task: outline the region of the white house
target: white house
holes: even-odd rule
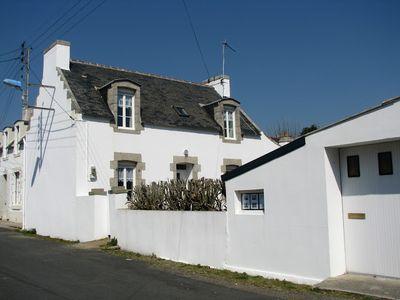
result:
[[[400,278],[400,97],[385,101],[378,106],[311,133],[252,161],[222,176],[225,181],[228,205],[227,226],[228,237],[225,267],[254,274],[300,282],[315,283],[329,277],[351,272]]]
[[[1,133],[0,152],[0,219],[7,220],[18,223],[22,223],[25,173],[24,164],[25,154],[24,149],[26,132],[28,128],[28,123],[20,120],[15,122],[13,126],[5,127]]]
[[[84,241],[103,237],[108,234],[108,195],[124,193],[134,185],[167,179],[214,178],[278,147],[274,142],[267,138],[241,108],[240,102],[230,97],[230,86],[229,77],[215,77],[202,83],[195,83],[74,60],[70,60],[70,43],[63,41],[57,41],[45,51],[42,84],[50,87],[40,89],[35,105],[55,110],[35,110],[31,120],[31,128],[27,136],[27,194],[25,228],[35,228],[39,234]]]

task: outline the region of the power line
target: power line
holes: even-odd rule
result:
[[[10,54],[11,54],[18,51],[19,49],[20,48],[16,48],[16,49],[1,53],[0,52],[0,56],[4,56]]]
[[[201,57],[202,62],[207,73],[208,77],[210,77],[210,75],[205,59],[202,51],[200,45],[195,29],[189,12],[187,5],[185,0],[182,0],[183,5],[185,9],[193,34],[196,42],[197,47]]]
[[[11,103],[15,95],[16,90],[15,89],[11,89],[9,93],[8,98],[6,105],[6,107],[1,116],[0,120],[1,128],[7,119],[6,117],[8,113],[9,109],[11,105]]]
[[[20,59],[20,57],[16,57],[12,58],[4,60],[0,60],[0,63],[8,62]]]
[[[69,32],[95,11],[107,1],[105,0],[104,0],[94,7],[71,26],[60,35],[61,36],[62,36]],[[45,40],[36,46],[37,47],[42,43],[49,37],[59,30],[76,16],[88,6],[93,0],[89,0],[86,4],[83,5],[80,9],[71,16],[63,23],[59,26],[52,32],[48,35],[47,36]],[[33,55],[32,61],[37,58],[40,54],[41,53],[37,53],[34,57]]]
[[[38,44],[38,45],[34,47],[37,47],[42,44],[50,37],[53,35],[62,28],[82,11],[94,0],[90,0],[84,4],[80,9],[76,11],[70,16],[62,23],[55,29],[45,36],[44,40],[39,43]],[[80,0],[78,3],[79,3],[82,1]]]
[[[43,87],[46,92],[52,99],[60,108],[60,109],[68,115],[68,117],[74,121],[75,121],[75,117],[74,119],[61,105],[55,98],[53,94],[52,96],[47,89],[46,87]],[[31,69],[32,73],[36,79],[40,82],[41,82],[41,80],[37,74],[32,70],[34,69]]]
[[[44,32],[37,36],[36,37],[30,44],[32,45],[37,41],[39,40],[51,29],[61,20],[67,15],[68,15],[70,11],[71,11],[78,5],[83,1],[81,0],[79,0],[73,5],[59,17],[49,26],[47,28]]]
[[[76,26],[81,23],[81,22],[95,11],[107,1],[108,0],[104,0],[101,2],[90,11],[86,14],[74,24],[68,29],[61,34],[62,37],[64,35],[70,31]]]

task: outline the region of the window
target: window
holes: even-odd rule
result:
[[[4,144],[3,149],[4,147],[3,153],[3,157],[6,157],[7,152],[8,154],[7,143],[7,139],[8,135],[6,131],[3,136],[3,140]]]
[[[132,128],[133,126],[133,112],[134,94],[132,91],[125,89],[118,89],[118,100],[117,123],[118,127],[127,128]]]
[[[224,137],[227,139],[235,139],[235,113],[235,107],[229,106],[225,106],[224,109],[224,114],[223,118],[224,122]]]
[[[347,169],[348,177],[360,177],[360,173],[359,156],[357,155],[353,155],[351,156],[347,156]]]
[[[177,164],[176,167],[176,180],[186,181],[190,179],[192,177],[192,173],[193,165],[191,164]]]
[[[15,134],[14,145],[18,145],[19,133],[19,126],[15,126],[15,131],[14,129]],[[14,147],[14,152],[17,153],[18,153],[19,147],[17,146]]]
[[[130,190],[133,188],[134,184],[134,174],[135,164],[130,162],[120,162],[118,165],[118,186],[123,187],[126,189]]]
[[[392,175],[393,173],[392,154],[391,152],[380,152],[382,153],[378,153],[378,159],[379,171],[379,175]]]
[[[182,107],[175,106],[173,107],[177,113],[180,117],[189,117],[189,115],[186,110]]]
[[[14,181],[15,179],[13,190],[13,203],[11,203],[15,206],[17,206],[21,205],[21,181],[20,174],[19,172],[15,172],[14,175]]]
[[[240,166],[232,164],[231,164],[230,165],[226,165],[226,173],[232,171]]]
[[[258,192],[250,193],[252,192],[241,193],[241,206],[242,210],[264,210],[264,193],[262,192]]]
[[[12,143],[7,149],[7,154],[12,154],[14,151],[14,147]]]

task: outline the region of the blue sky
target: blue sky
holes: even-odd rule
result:
[[[186,1],[211,75],[221,74],[221,41],[226,38],[238,52],[227,54],[226,73],[232,77],[232,96],[239,100],[250,116],[264,129],[270,129],[283,119],[301,127],[314,123],[324,125],[377,104],[383,100],[400,94],[400,1],[340,1],[301,1],[297,0],[257,1]],[[72,42],[71,57],[75,58],[198,82],[208,78],[202,63],[181,0],[159,1],[136,1],[108,0],[102,6],[66,35],[61,35],[69,26],[64,27],[35,47],[32,55],[37,57],[31,64],[36,73],[41,74],[42,68],[41,51],[56,39],[64,39]],[[2,1],[0,13],[0,53],[16,48],[25,38],[30,42],[76,1],[25,1]],[[5,119],[0,121],[1,128],[19,118],[20,114],[20,95],[16,93]],[[84,0],[76,7],[81,11],[71,23],[77,20],[101,0],[93,0],[83,9],[88,0]],[[6,108],[9,91],[0,86],[0,119]],[[0,62],[0,76],[4,76],[10,64]]]

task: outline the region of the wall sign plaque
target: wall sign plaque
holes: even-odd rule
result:
[[[366,217],[365,213],[348,213],[348,219],[365,219]]]

